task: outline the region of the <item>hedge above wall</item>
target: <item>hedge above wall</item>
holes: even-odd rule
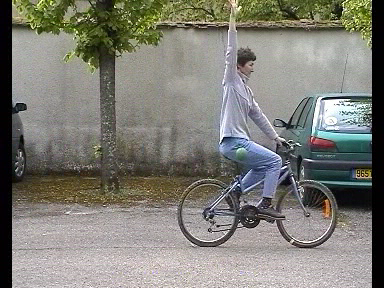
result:
[[[279,21],[261,21],[242,23],[237,23],[236,26],[240,28],[263,29],[279,29],[283,28],[298,29],[312,30],[325,29],[344,29],[344,28],[340,20],[328,21],[298,20],[299,21],[284,20]],[[223,27],[228,27],[228,22],[161,22],[156,25],[160,28],[197,28],[201,29]],[[24,18],[20,17],[12,17],[12,25],[17,25],[28,26],[28,22]]]

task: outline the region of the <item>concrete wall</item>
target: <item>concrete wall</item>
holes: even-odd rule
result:
[[[158,47],[143,46],[138,52],[124,55],[116,60],[116,97],[119,158],[122,171],[127,173],[202,174],[218,174],[223,168],[223,162],[218,153],[219,121],[221,101],[221,88],[227,32],[227,27],[183,28],[161,26],[164,36]],[[77,58],[66,64],[62,60],[65,54],[75,46],[69,35],[37,34],[24,26],[13,25],[12,46],[12,93],[15,100],[26,102],[29,109],[21,114],[25,128],[26,148],[28,156],[29,173],[88,171],[97,169],[99,162],[94,156],[93,146],[99,144],[100,131],[98,70],[93,75],[87,72],[87,65]],[[372,92],[371,52],[358,33],[349,33],[340,28],[307,30],[282,28],[275,29],[238,28],[239,46],[250,46],[257,55],[255,71],[249,83],[255,94],[256,99],[269,119],[279,118],[288,120],[299,101],[306,95],[317,92],[340,92],[346,60],[348,55],[343,87],[344,92],[358,91]],[[273,149],[272,143],[251,123],[252,136],[267,147]]]

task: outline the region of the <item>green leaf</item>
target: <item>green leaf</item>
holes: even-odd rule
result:
[[[354,32],[352,31],[357,31],[361,33],[363,39],[367,41],[367,46],[372,47],[372,0],[347,0],[343,2],[343,8],[344,8],[341,19],[343,24],[347,31]]]
[[[121,54],[125,52],[134,52],[141,44],[150,45],[157,45],[161,39],[162,35],[160,31],[156,30],[156,24],[160,19],[163,7],[168,1],[166,0],[115,0],[115,4],[109,12],[101,9],[96,9],[95,1],[91,0],[91,4],[80,12],[78,11],[75,0],[41,0],[37,1],[23,0],[12,0],[12,2],[20,14],[27,18],[30,23],[31,28],[35,30],[38,35],[44,32],[51,33],[56,35],[62,32],[73,34],[73,38],[76,44],[74,51],[67,53],[63,59],[67,62],[74,56],[79,57],[90,66],[92,71],[98,68],[98,60],[99,56],[98,51],[100,45],[105,45],[110,53],[116,53]]]
[[[44,32],[44,29],[41,27],[37,27],[36,29],[36,33],[38,34],[42,34],[40,33]]]
[[[63,59],[66,63],[67,62],[75,55],[75,52],[73,51],[69,52],[68,52]]]

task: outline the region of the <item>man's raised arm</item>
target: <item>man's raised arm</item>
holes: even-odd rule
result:
[[[238,0],[229,0],[229,2],[231,9],[230,17],[229,28],[230,31],[236,31],[236,24],[235,26],[236,20],[236,15],[241,8],[241,7],[237,5]]]
[[[237,0],[228,0],[231,8],[229,25],[228,36],[228,42],[225,60],[226,67],[225,68],[223,83],[229,82],[233,81],[234,78],[237,73],[237,42],[236,19],[236,13],[240,10],[237,6]]]

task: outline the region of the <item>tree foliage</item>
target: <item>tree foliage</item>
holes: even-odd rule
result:
[[[93,72],[100,67],[100,102],[101,136],[101,189],[102,193],[119,191],[118,167],[117,162],[115,92],[115,58],[125,52],[134,52],[140,45],[145,44],[157,45],[161,39],[162,33],[156,29],[156,24],[160,19],[163,6],[167,0],[90,0],[86,1],[76,0],[12,0],[13,4],[21,15],[26,18],[31,28],[36,30],[38,34],[45,32],[56,34],[63,32],[73,34],[76,44],[74,50],[70,52],[63,58],[67,61],[75,55],[87,63]]]
[[[292,20],[305,19],[313,19],[318,18],[323,20],[334,19],[340,19],[342,10],[342,0],[239,0],[239,4],[242,8],[237,17],[239,21],[272,20],[281,20],[288,19]],[[228,21],[228,9],[227,0],[170,0],[164,9],[163,20],[174,21]]]
[[[142,44],[157,45],[162,37],[161,31],[156,30],[156,24],[160,19],[163,6],[168,0],[113,0],[113,9],[106,11],[98,7],[97,2],[106,2],[102,0],[89,0],[86,6],[87,1],[65,0],[39,0],[36,5],[29,0],[12,0],[13,4],[21,15],[25,17],[32,29],[35,29],[37,33],[47,32],[58,34],[62,31],[74,35],[74,39],[77,44],[74,50],[68,53],[65,57],[66,62],[75,55],[90,65],[92,71],[99,67],[99,46],[104,45],[111,54],[118,56],[126,52],[134,52]]]
[[[203,21],[208,22],[222,20],[228,17],[228,11],[227,6],[228,0],[170,0],[166,6],[164,7],[162,20],[165,21]]]
[[[372,48],[372,0],[347,0],[343,2],[343,11],[341,20],[345,28],[350,32],[357,31],[361,33],[363,39],[367,41],[367,45]]]
[[[297,20],[301,19],[320,20],[341,20],[347,31],[358,31],[366,41],[370,48],[372,44],[372,0],[239,0],[239,4],[242,8],[237,16],[238,22],[247,22],[265,20],[269,21],[284,20]],[[162,21],[197,21],[215,22],[228,21],[228,0],[171,0],[164,7]]]
[[[308,19],[315,20],[315,18],[321,19],[323,20],[338,19],[341,15],[339,8],[342,1],[332,0],[263,0],[242,0],[240,4],[244,9],[241,10],[239,15],[244,20],[283,20],[287,19],[291,20]]]

